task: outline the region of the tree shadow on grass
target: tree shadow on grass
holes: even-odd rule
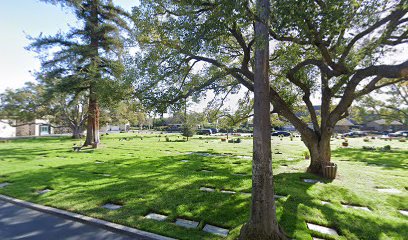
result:
[[[408,160],[407,162],[408,155],[408,151],[387,151],[371,150],[367,150],[351,148],[338,148],[332,151],[332,156],[339,159],[346,158],[350,161],[367,163],[365,164],[370,165],[376,165],[382,167],[386,169],[408,169]]]
[[[187,164],[180,163],[180,159],[186,159],[189,155],[169,157],[161,157],[153,161],[140,161],[129,166],[121,164],[121,159],[113,159],[102,164],[87,163],[81,164],[69,164],[56,168],[47,168],[12,174],[9,178],[13,184],[3,190],[5,194],[31,201],[69,210],[158,233],[185,239],[218,239],[214,235],[202,232],[200,229],[190,230],[175,226],[173,222],[179,217],[201,222],[199,229],[207,223],[231,229],[243,223],[248,216],[242,213],[249,209],[249,198],[242,195],[228,195],[219,191],[226,186],[239,185],[240,179],[236,177],[225,176],[225,172],[216,172],[209,174],[193,171],[200,167],[203,163],[197,159]],[[150,212],[162,213],[169,216],[168,220],[164,223],[143,219],[143,216]],[[108,211],[100,207],[107,202],[124,204],[123,208],[116,211]],[[213,193],[203,192],[198,189],[205,185],[211,185],[217,190]],[[50,188],[54,190],[44,195],[38,195],[37,191],[45,188]],[[109,173],[112,177],[103,177],[102,173]]]
[[[345,188],[325,183],[310,184],[299,181],[306,175],[302,173],[282,173],[275,176],[275,180],[278,191],[281,186],[285,186],[284,194],[290,195],[286,199],[278,200],[278,214],[280,218],[280,223],[284,228],[287,234],[295,239],[310,239],[310,235],[326,239],[380,239],[386,237],[391,238],[407,236],[408,232],[408,223],[401,221],[397,222],[390,218],[385,218],[374,212],[368,212],[361,210],[348,209],[343,207],[339,202],[347,202],[352,205],[354,200],[358,202],[359,197]],[[309,230],[306,224],[307,222],[331,228],[336,230],[340,236],[336,237]],[[331,194],[332,192],[340,194],[335,201],[331,202],[331,196],[324,195],[325,190]],[[318,192],[324,194],[316,197],[316,192],[313,188],[323,186],[319,184],[325,184],[324,191]],[[322,200],[330,202],[327,204],[322,204]]]
[[[238,236],[240,226],[248,220],[250,207],[250,196],[242,194],[223,194],[219,190],[226,189],[250,192],[250,175],[244,177],[232,175],[236,159],[229,161],[227,157],[202,156],[194,154],[180,154],[172,156],[161,156],[150,159],[140,159],[116,158],[110,159],[101,164],[93,162],[73,164],[75,160],[67,160],[64,165],[57,167],[48,167],[12,174],[6,178],[13,184],[0,191],[12,196],[76,212],[169,236],[184,239],[218,239],[215,235],[205,233],[200,230],[207,223],[231,229],[230,239]],[[317,177],[306,173],[280,173],[275,176],[276,194],[289,197],[277,200],[278,212],[280,223],[289,235],[297,239],[310,239],[310,232],[306,226],[306,222],[318,223],[335,228],[340,234],[352,239],[376,239],[398,233],[402,236],[407,233],[407,224],[393,222],[372,213],[358,212],[357,210],[343,209],[339,204],[323,205],[313,192],[314,184],[304,183],[301,179]],[[175,219],[180,217],[200,222],[199,229],[185,229],[174,224]],[[345,199],[351,202],[356,199],[347,189],[327,184],[331,192],[337,192]],[[158,222],[142,218],[149,212],[161,213],[170,217],[164,222]],[[100,207],[108,202],[121,204],[125,207],[115,211],[110,211]],[[54,191],[39,196],[36,191],[47,187]],[[212,187],[216,192],[204,192],[199,190],[203,186]],[[213,172],[200,172],[204,168],[212,168]],[[331,200],[326,196],[320,196],[320,200]],[[327,237],[314,232],[316,236]],[[186,158],[190,162],[180,162]],[[109,173],[110,177],[102,176]]]

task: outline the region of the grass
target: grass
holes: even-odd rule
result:
[[[244,138],[240,144],[221,142],[219,138],[195,137],[188,142],[175,142],[181,139],[174,135],[169,136],[173,142],[166,142],[164,136],[153,135],[117,134],[102,137],[101,149],[85,149],[80,152],[73,152],[71,148],[77,141],[66,138],[46,138],[26,140],[16,140],[0,144],[0,182],[9,182],[13,184],[0,189],[0,193],[29,201],[72,211],[180,239],[222,239],[200,230],[206,223],[230,229],[227,239],[236,238],[242,225],[249,219],[250,196],[242,194],[224,194],[219,190],[232,190],[238,192],[251,192],[251,164],[252,138]],[[288,196],[277,200],[277,212],[280,223],[288,235],[295,239],[310,239],[314,236],[329,239],[404,239],[408,234],[408,217],[401,215],[397,210],[408,209],[408,143],[394,141],[374,140],[365,143],[360,139],[349,139],[350,148],[340,148],[342,140],[332,139],[333,159],[339,166],[338,178],[331,182],[311,184],[302,182],[304,178],[319,178],[303,172],[309,163],[303,159],[304,144],[297,137],[292,141],[273,137],[273,164],[275,179],[276,194]],[[336,229],[341,236],[336,238],[307,230],[306,221]],[[175,219],[180,217],[200,222],[198,229],[187,229],[174,225]],[[165,222],[159,222],[143,218],[149,211],[170,216]],[[388,152],[367,150],[362,150],[362,146],[382,147],[391,144],[392,150]],[[104,203],[114,203],[124,205],[120,210],[111,211],[101,208]],[[378,192],[375,188],[394,188],[400,190],[401,194],[385,194]],[[367,206],[372,212],[344,208],[341,204]],[[198,189],[202,186],[216,188],[215,192],[203,192]],[[36,192],[46,188],[54,190],[41,195]],[[130,141],[118,141],[124,137],[129,137]],[[332,204],[322,205],[321,200],[328,201]],[[203,172],[204,168],[214,172]],[[233,175],[238,173],[246,175]]]

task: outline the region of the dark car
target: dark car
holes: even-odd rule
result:
[[[216,128],[210,128],[210,129],[212,132],[212,134],[218,133],[220,131]]]
[[[367,133],[360,131],[354,131],[346,133],[345,133],[341,136],[346,137],[358,137],[367,136]]]
[[[211,135],[212,134],[212,130],[210,129],[198,129],[197,132],[198,135]]]
[[[285,136],[286,137],[292,135],[288,132],[284,131],[277,131],[275,132],[274,132],[270,135],[273,136]]]

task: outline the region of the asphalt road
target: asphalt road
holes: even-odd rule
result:
[[[35,240],[103,240],[125,240],[136,239],[127,236],[111,232],[107,230],[98,227],[69,220],[60,217],[30,209],[22,207],[6,202],[0,200],[0,240],[20,240],[24,239]]]

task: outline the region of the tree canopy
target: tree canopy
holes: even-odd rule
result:
[[[52,90],[74,94],[87,93],[89,99],[87,137],[85,145],[92,144],[96,147],[99,142],[99,102],[111,103],[116,101],[124,95],[128,89],[119,81],[124,70],[122,55],[124,43],[121,30],[129,30],[128,23],[125,18],[131,18],[124,10],[116,6],[109,0],[44,0],[53,4],[59,4],[72,10],[81,25],[77,27],[72,27],[68,33],[59,33],[54,36],[39,36],[35,38],[28,48],[38,52],[42,60],[41,67],[38,77]]]
[[[273,105],[273,111],[284,117],[296,127],[312,154],[310,172],[321,173],[321,166],[330,161],[330,150],[327,142],[337,121],[348,116],[348,109],[355,99],[383,87],[407,80],[408,62],[406,58],[395,63],[385,63],[386,55],[408,41],[407,1],[367,0],[358,2],[351,0],[313,1],[272,1],[269,34],[271,44],[270,63],[271,96],[270,101]],[[137,88],[148,94],[145,101],[159,103],[172,103],[191,95],[197,95],[209,89],[224,92],[242,85],[253,92],[254,72],[254,37],[253,22],[257,19],[253,4],[249,1],[167,1],[145,0],[132,12],[137,20],[135,33],[141,48],[135,62]],[[308,123],[296,115],[295,109],[300,106],[308,110],[313,128]],[[320,118],[318,118],[311,99],[313,95],[321,96]]]

